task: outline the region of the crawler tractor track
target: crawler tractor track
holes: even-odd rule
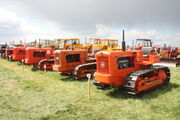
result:
[[[75,79],[78,79],[85,78],[88,73],[92,74],[91,75],[92,77],[96,69],[96,62],[91,62],[93,63],[88,63],[79,65],[75,67],[73,74]]]
[[[54,64],[54,59],[44,59],[42,60],[38,63],[38,69],[44,69],[44,66],[45,64],[47,68],[45,69],[50,70],[52,69],[53,62]]]
[[[155,66],[141,70],[136,70],[138,71],[133,72],[127,76],[124,86],[127,93],[128,94],[133,95],[137,95],[143,92],[148,91],[163,85],[167,85],[169,83],[170,77],[170,71],[168,67],[160,66]]]

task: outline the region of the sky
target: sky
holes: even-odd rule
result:
[[[67,38],[78,37],[82,39],[86,37],[107,38],[111,38],[118,39],[120,44],[122,37],[122,30],[125,30],[125,38],[128,45],[131,45],[133,40],[144,38],[151,39],[156,44],[163,45],[165,42],[168,46],[170,44],[174,46],[180,46],[180,0],[0,0],[0,42],[21,41],[19,40],[30,41],[41,39]]]

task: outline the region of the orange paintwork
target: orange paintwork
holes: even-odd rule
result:
[[[48,48],[35,48],[29,47],[31,48],[26,48],[25,63],[25,64],[30,65],[37,65],[38,64],[40,60],[45,59],[52,59],[53,57],[53,53],[54,49]],[[37,55],[34,54],[36,53],[40,53],[38,52],[43,52],[44,53],[43,56]]]
[[[54,60],[55,58],[53,68],[54,72],[55,71],[63,72],[72,71],[77,65],[87,63],[87,56],[88,54],[86,50],[55,50],[54,53]],[[74,62],[69,62],[68,64],[66,57],[67,59],[67,55],[71,55],[74,54],[79,54],[79,62],[77,59],[77,62],[73,61]]]
[[[143,54],[141,50],[136,50],[138,51],[102,51],[97,53],[96,55],[97,67],[97,71],[95,74],[95,80],[101,83],[110,85],[115,86],[121,86],[124,84],[125,80],[128,75],[129,74],[134,71],[139,70],[148,66],[150,66],[154,63],[159,62],[159,57],[154,54],[155,53],[150,53],[149,57],[147,58],[143,58]],[[118,70],[118,60],[123,58],[128,58],[131,63],[131,67],[125,68],[119,68]]]
[[[22,59],[25,59],[25,47],[15,47],[17,48],[13,48],[13,53],[12,60],[17,61],[22,61]]]
[[[156,76],[151,77],[147,79],[142,80],[141,78],[138,78],[136,90],[137,93],[141,91],[146,90],[148,88],[161,84],[165,81],[163,80],[167,78],[165,77],[167,77],[165,72],[163,70],[159,70],[161,71],[158,71],[158,75]],[[151,82],[151,84],[146,84],[150,82]],[[151,74],[148,76],[153,76]]]

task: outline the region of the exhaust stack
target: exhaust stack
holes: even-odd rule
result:
[[[125,37],[124,34],[124,29],[123,31],[123,36],[122,47],[122,51],[126,51],[126,46],[124,38]]]
[[[41,39],[39,37],[39,41],[38,48],[41,48]]]

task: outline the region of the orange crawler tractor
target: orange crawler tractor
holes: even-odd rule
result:
[[[13,53],[10,59],[14,61],[18,61],[22,62],[22,59],[25,59],[25,51],[26,47],[16,47],[14,48],[13,49]]]
[[[88,51],[86,50],[56,50],[54,53],[54,61],[53,70],[60,72],[60,74],[73,74],[75,78],[75,79],[79,79],[87,76],[85,75],[88,73],[94,74],[92,73],[94,73],[96,69],[96,65],[95,58],[92,58],[88,57]]]
[[[139,50],[126,51],[124,39],[124,30],[123,32],[123,38],[122,51],[105,51],[107,52],[102,51],[96,54],[97,67],[97,71],[95,74],[95,78],[94,85],[95,85],[100,89],[104,89],[109,86],[116,86],[114,87],[124,86],[128,94],[135,95],[139,94],[143,92],[162,85],[166,85],[169,83],[170,77],[170,71],[168,67],[160,66],[153,66],[153,63],[159,62],[159,56],[155,55],[155,51],[149,51],[149,55],[147,56],[148,55],[143,56],[143,51]]]
[[[27,65],[31,65],[36,66],[41,69],[44,69],[44,65],[46,65],[47,69],[52,69],[52,65],[54,61],[53,58],[53,53],[54,49],[48,48],[36,48],[28,47],[30,48],[26,48],[25,63]]]

